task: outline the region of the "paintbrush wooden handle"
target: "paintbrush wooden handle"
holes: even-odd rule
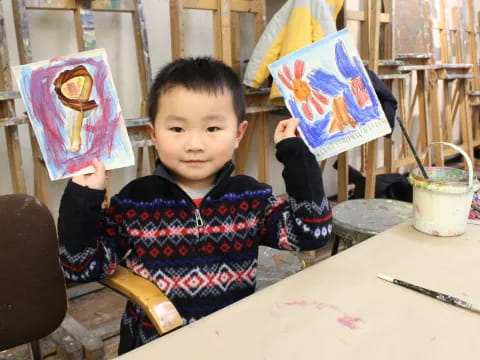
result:
[[[449,304],[457,306],[476,312],[480,313],[480,308],[470,303],[458,298],[429,289],[416,285],[391,277],[381,274],[376,275],[381,279],[409,289],[423,294]]]

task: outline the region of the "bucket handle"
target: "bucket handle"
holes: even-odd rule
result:
[[[458,146],[454,144],[446,142],[434,142],[429,144],[429,146],[435,145],[438,144],[445,145],[449,146],[453,148],[457,151],[464,157],[467,164],[468,172],[468,189],[471,189],[473,185],[473,168],[471,160],[467,154]]]

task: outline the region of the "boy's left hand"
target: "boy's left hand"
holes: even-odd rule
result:
[[[275,144],[277,144],[281,141],[288,138],[294,137],[298,136],[296,134],[296,130],[299,124],[299,119],[295,118],[291,118],[289,119],[280,121],[277,126],[274,133],[274,140]]]

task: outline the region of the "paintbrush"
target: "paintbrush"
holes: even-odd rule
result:
[[[409,135],[403,123],[399,117],[397,115],[396,119],[399,124],[403,134],[404,135],[411,150],[417,163],[417,164],[421,171],[425,179],[429,179],[428,175],[417,153]]]
[[[461,299],[432,290],[431,290],[396,279],[382,274],[378,274],[377,277],[383,280],[399,285],[418,292],[449,304],[457,306],[475,312],[480,313],[480,307],[467,302]]]

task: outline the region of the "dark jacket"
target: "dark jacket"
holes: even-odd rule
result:
[[[66,278],[72,281],[95,281],[113,274],[118,263],[125,258],[127,266],[137,274],[155,283],[171,300],[187,324],[252,294],[255,288],[258,248],[261,244],[276,248],[292,250],[308,250],[323,247],[331,236],[331,209],[325,196],[320,169],[315,159],[301,139],[291,138],[277,144],[277,157],[285,166],[283,174],[289,196],[288,201],[273,195],[271,187],[244,175],[230,176],[233,166],[229,161],[219,173],[216,183],[197,208],[187,194],[175,184],[161,165],[154,175],[136,179],[123,188],[118,195],[112,197],[110,207],[102,212],[101,205],[105,191],[94,190],[69,182],[61,201],[58,224],[61,260]],[[156,330],[140,308],[129,302],[122,320],[120,354],[159,337]]]

